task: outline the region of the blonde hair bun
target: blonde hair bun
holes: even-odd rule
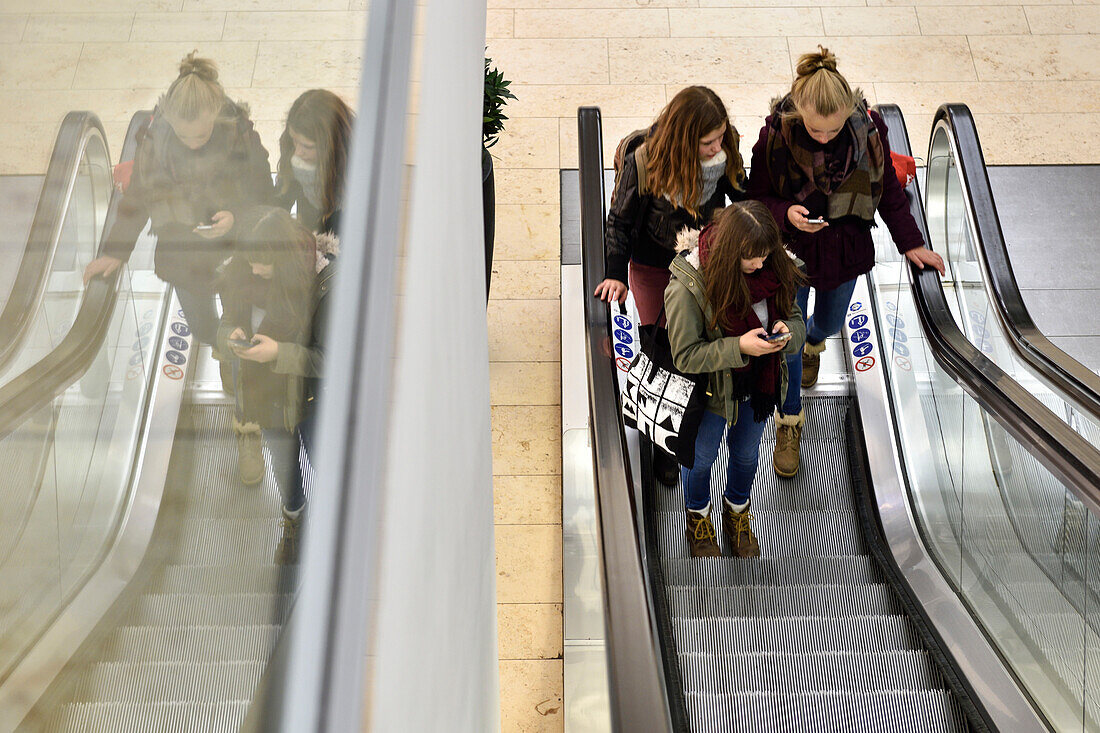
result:
[[[204,81],[213,82],[217,82],[218,78],[218,70],[216,65],[212,60],[196,56],[198,52],[196,49],[183,58],[179,66],[179,77],[181,78],[190,74],[194,74]]]
[[[819,52],[803,54],[799,57],[796,68],[796,76],[803,77],[811,75],[822,69],[835,73],[837,73],[837,57],[825,47],[818,45]]]
[[[858,90],[853,90],[845,78],[837,69],[837,58],[829,50],[819,45],[819,52],[804,54],[799,57],[796,69],[797,74],[792,85],[790,94],[796,108],[794,115],[799,116],[810,110],[827,117],[843,110],[849,115],[861,101],[862,93]]]

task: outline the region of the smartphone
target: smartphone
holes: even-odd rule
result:
[[[200,224],[193,228],[197,231],[209,231],[214,229],[214,224]]]
[[[780,333],[773,333],[760,337],[764,340],[768,342],[775,342],[784,341],[790,338],[791,334],[788,332],[784,332]]]
[[[825,219],[823,217],[819,217],[813,218],[807,217],[807,223],[812,224],[820,224],[825,223]]]
[[[239,339],[229,338],[228,343],[233,346],[244,349],[248,349],[256,345],[252,341],[245,339]]]

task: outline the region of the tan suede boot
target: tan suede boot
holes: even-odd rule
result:
[[[797,475],[800,459],[800,442],[802,430],[805,422],[805,413],[803,408],[797,415],[787,416],[775,412],[776,430],[776,443],[773,458],[773,466],[776,474],[787,479]]]
[[[736,512],[728,500],[723,499],[723,510],[722,523],[724,536],[731,544],[733,556],[741,558],[754,558],[760,556],[760,547],[750,523],[754,516],[750,513],[751,505],[741,512]]]
[[[813,345],[808,342],[805,343],[802,355],[802,368],[801,387],[806,388],[811,387],[817,382],[820,368],[820,353],[825,350],[826,342],[822,340],[821,344]]]
[[[721,551],[717,543],[715,530],[710,517],[709,507],[706,513],[699,513],[687,510],[686,515],[687,522],[686,535],[689,544],[691,557],[721,557]]]
[[[255,423],[241,423],[234,417],[233,426],[237,438],[238,456],[238,469],[241,482],[247,486],[255,486],[263,481],[265,470],[265,464],[262,449],[262,434],[260,426]]]

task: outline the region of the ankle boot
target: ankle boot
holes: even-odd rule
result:
[[[655,478],[661,483],[667,486],[676,487],[680,474],[680,466],[676,459],[666,453],[661,449],[654,446],[653,451],[653,473]]]
[[[686,511],[687,522],[686,535],[689,544],[691,557],[721,557],[721,551],[717,543],[715,530],[710,518],[709,507],[705,513],[698,513],[690,510]]]
[[[741,558],[754,558],[760,556],[760,547],[757,539],[752,530],[750,522],[754,518],[750,512],[751,504],[741,512],[736,512],[730,502],[723,498],[723,510],[722,523],[724,536],[731,545],[733,556]]]
[[[260,426],[255,423],[241,423],[234,417],[233,426],[237,438],[238,456],[238,471],[241,482],[247,486],[255,486],[262,482],[265,471],[265,464],[262,449],[262,434]]]
[[[773,467],[778,476],[790,478],[797,474],[800,461],[800,442],[802,430],[805,422],[805,413],[803,408],[797,415],[787,416],[775,412],[776,432],[776,442],[773,457]]]
[[[811,344],[807,341],[804,346],[802,356],[802,368],[801,387],[806,388],[811,387],[817,382],[820,368],[820,353],[825,350],[825,340],[816,345]]]
[[[295,511],[289,511],[284,507],[282,511],[283,517],[281,522],[282,528],[282,535],[274,553],[274,563],[281,565],[297,563],[298,559],[299,540],[301,520],[304,506]]]

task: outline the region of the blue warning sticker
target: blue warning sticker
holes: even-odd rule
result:
[[[189,342],[182,338],[177,336],[172,336],[167,340],[171,348],[180,351],[186,351],[189,347]]]
[[[889,324],[897,328],[901,329],[905,328],[905,324],[904,320],[894,314],[886,314],[886,319]]]
[[[889,332],[890,339],[896,343],[907,343],[907,336],[905,332],[895,328],[891,328]]]
[[[984,315],[980,312],[975,310],[971,310],[970,313],[971,319],[976,323],[984,323],[985,319]]]
[[[860,314],[850,319],[848,324],[850,328],[854,329],[858,329],[863,327],[867,324],[868,320],[868,316]]]
[[[135,366],[141,364],[143,360],[143,356],[140,351],[133,353],[128,363],[132,366]]]
[[[153,327],[152,323],[146,322],[140,326],[139,331],[139,335],[142,336],[149,334]]]
[[[149,337],[144,337],[135,340],[132,346],[132,351],[144,350],[148,346],[149,342]]]
[[[901,343],[895,343],[893,347],[893,351],[895,355],[906,357],[910,357],[910,352],[908,347]]]
[[[862,357],[870,354],[873,350],[873,343],[866,341],[853,348],[853,355],[857,357]]]
[[[886,309],[892,311],[896,311],[897,309],[897,305],[893,302],[888,300],[885,304]]]
[[[632,324],[629,318],[625,316],[621,315],[617,315],[613,317],[613,322],[618,328],[623,329],[630,329]]]
[[[184,364],[187,360],[185,355],[177,351],[170,350],[165,353],[166,360],[178,366]]]
[[[862,328],[853,332],[850,338],[853,343],[860,343],[865,341],[870,338],[870,329]]]
[[[615,338],[621,342],[627,344],[633,343],[633,338],[629,332],[625,330],[619,329],[615,329],[614,334]]]
[[[171,330],[180,337],[185,337],[191,334],[189,327],[185,323],[179,322],[175,322],[171,324]]]
[[[614,347],[615,352],[620,356],[627,359],[633,359],[634,353],[630,347],[622,343],[617,343]]]
[[[849,310],[851,312],[856,312],[862,309],[862,303],[859,301],[855,301],[850,305]]]

